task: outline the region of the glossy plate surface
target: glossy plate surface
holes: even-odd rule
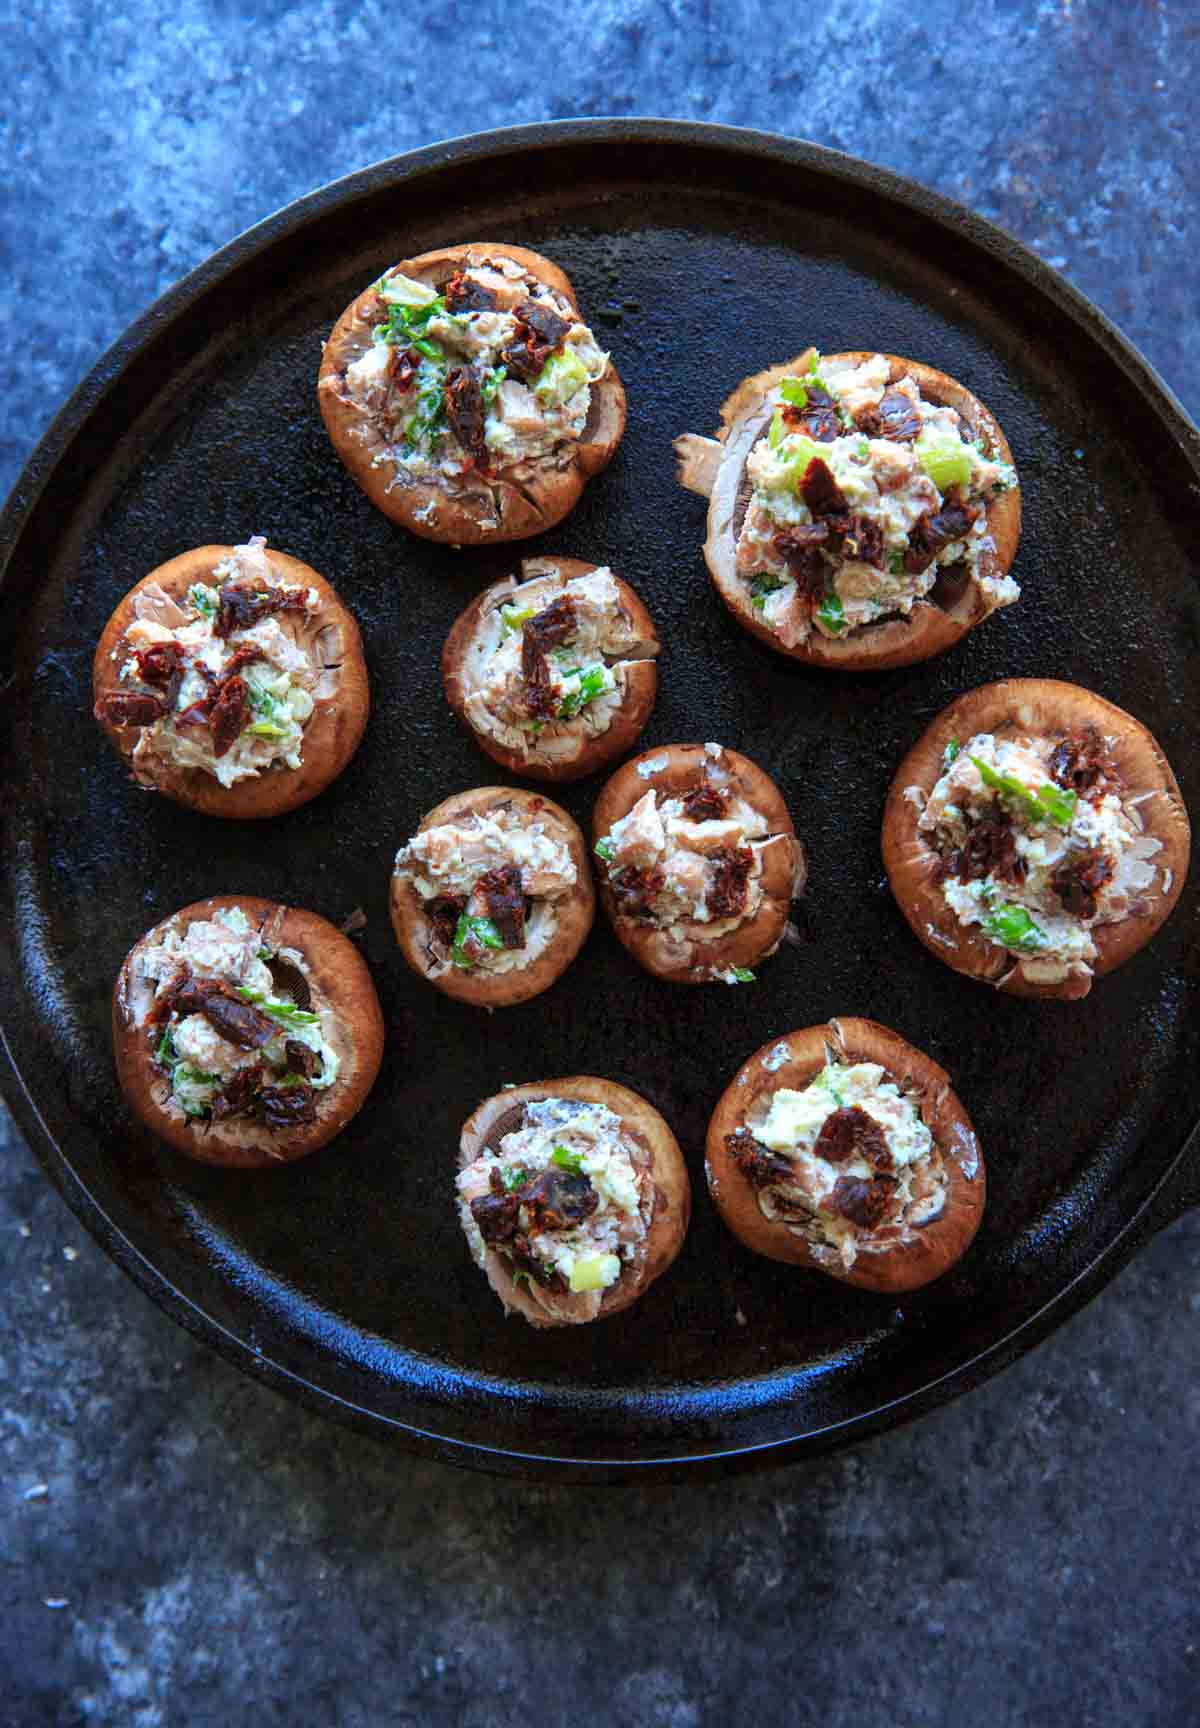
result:
[[[1193,1198],[1200,1032],[1195,876],[1159,939],[1079,1005],[1021,1003],[955,976],[918,947],[889,896],[878,850],[879,815],[895,763],[936,712],[956,694],[1001,675],[1056,675],[1096,688],[1151,726],[1199,812],[1195,430],[1144,362],[1056,275],[994,229],[897,178],[817,148],[756,134],[665,122],[579,122],[464,139],[382,165],[314,195],[241,238],[173,291],[104,359],[42,442],[7,509],[0,608],[0,756],[3,763],[0,983],[7,1095],[49,1172],[88,1227],[161,1304],[239,1365],[336,1416],[463,1463],[588,1477],[718,1466],[838,1445],[947,1398],[1033,1342],[1110,1276],[1142,1235]],[[755,758],[783,788],[812,863],[796,944],[765,965],[755,986],[676,991],[638,972],[601,922],[566,978],[538,1001],[488,1017],[451,1003],[408,972],[391,940],[386,899],[392,855],[426,810],[449,792],[498,778],[445,707],[436,662],[449,623],[480,586],[511,570],[523,550],[611,562],[644,596],[664,640],[659,703],[643,743],[719,739]],[[712,593],[700,554],[705,507],[673,483],[672,437],[709,429],[737,380],[812,343],[826,351],[873,346],[923,358],[966,382],[1000,418],[1021,468],[1025,526],[1016,568],[1025,597],[935,662],[881,676],[830,676],[792,666],[740,633]],[[475,236],[526,243],[562,263],[626,380],[631,420],[621,453],[558,532],[524,547],[460,554],[410,539],[370,507],[331,452],[314,400],[319,344],[343,304],[390,261]],[[107,998],[122,956],[141,931],[179,906],[213,892],[271,894],[341,921],[359,906],[389,1033],[383,1076],[341,1142],[297,1165],[251,1178],[196,1166],[150,1143],[125,1112],[111,1070]],[[257,533],[317,567],[363,624],[375,704],[364,747],[338,785],[307,808],[266,826],[208,821],[134,789],[89,717],[92,647],[115,601],[149,568],[189,546]],[[704,1191],[701,1151],[708,1115],[732,1072],[766,1038],[837,1013],[865,1014],[894,1028],[946,1066],[977,1125],[989,1165],[990,1204],[975,1248],[948,1278],[899,1304],[752,1258],[724,1232]],[[693,1173],[695,1221],[676,1267],[626,1316],[576,1332],[538,1334],[502,1314],[467,1255],[451,1201],[460,1120],[501,1084],[573,1072],[605,1074],[642,1092],[675,1126]],[[585,827],[597,782],[560,793]]]

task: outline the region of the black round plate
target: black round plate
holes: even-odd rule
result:
[[[1197,810],[1196,433],[1151,371],[1100,316],[1028,252],[953,206],[876,169],[781,138],[679,123],[572,122],[466,139],[384,164],[303,200],[226,249],[162,300],[100,364],[41,444],[7,509],[0,611],[0,756],[4,769],[0,1006],[14,1110],[67,1201],[123,1266],[173,1315],[247,1369],[333,1415],[463,1463],[592,1477],[828,1449],[946,1398],[1026,1347],[1106,1280],[1139,1236],[1189,1199],[1197,1160],[1180,1154],[1198,1113],[1196,884],[1155,943],[1075,1006],[1017,1002],[955,976],[917,946],[890,899],[877,846],[882,800],[900,754],[952,696],[998,676],[1050,674],[1086,684],[1135,712],[1159,737]],[[443,795],[498,776],[453,721],[441,695],[437,654],[465,601],[527,553],[558,552],[614,564],[648,601],[665,644],[659,704],[643,743],[719,739],[755,758],[781,784],[812,860],[798,934],[749,987],[674,990],[640,973],[601,924],[570,972],[542,999],[489,1017],[450,1003],[406,970],[388,929],[387,888],[394,850]],[[791,666],[738,632],[712,593],[700,555],[704,506],[674,484],[672,437],[710,428],[734,383],[812,342],[826,351],[873,346],[923,358],[966,382],[1000,418],[1021,467],[1026,528],[1016,568],[1025,597],[936,662],[881,676],[831,676]],[[477,236],[529,244],[564,265],[627,383],[631,422],[621,453],[558,532],[523,547],[463,554],[412,540],[370,507],[332,454],[313,394],[321,341],[342,305],[389,261]],[[189,546],[259,533],[323,571],[362,620],[375,704],[364,747],[338,785],[308,808],[266,826],[206,820],[134,789],[89,717],[91,650],[114,602],[149,568]],[[212,892],[276,895],[340,921],[358,907],[388,1026],[384,1071],[368,1105],[341,1141],[303,1163],[257,1177],[200,1168],[148,1141],[121,1104],[110,1061],[108,991],[124,953],[146,926]],[[724,1232],[705,1193],[701,1151],[708,1115],[731,1072],[762,1040],[837,1013],[865,1014],[893,1027],[947,1067],[979,1130],[990,1170],[990,1203],[977,1244],[949,1277],[899,1304],[753,1258]],[[582,1071],[611,1077],[645,1094],[672,1122],[691,1163],[696,1218],[677,1265],[625,1316],[576,1332],[540,1334],[503,1315],[468,1257],[451,1200],[459,1124],[476,1101],[507,1083]],[[562,796],[585,827],[598,786],[585,781]]]

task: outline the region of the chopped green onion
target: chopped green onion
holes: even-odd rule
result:
[[[856,446],[856,455],[860,461],[867,461],[870,455],[869,442],[864,436],[858,442]]]
[[[319,1014],[301,1009],[294,1005],[281,1002],[260,993],[250,991],[242,986],[236,986],[237,994],[250,1004],[260,1008],[263,1012],[285,1024],[306,1025],[317,1025],[320,1021]]]
[[[914,453],[928,476],[943,495],[954,486],[965,487],[969,485],[971,474],[971,461],[968,448],[956,434],[947,435],[932,428],[924,428],[913,444]]]
[[[503,604],[500,609],[502,631],[505,636],[512,634],[521,629],[524,623],[534,616],[534,608],[530,606],[518,610],[509,604]]]
[[[1036,797],[1054,823],[1063,828],[1068,828],[1073,820],[1077,801],[1077,794],[1072,790],[1064,790],[1047,781],[1039,790]]]
[[[264,962],[268,961],[274,957],[271,949],[264,946],[258,950],[258,958]]]
[[[903,575],[905,567],[905,553],[903,549],[897,548],[891,550],[888,555],[889,571],[895,575]]]
[[[559,708],[558,719],[572,719],[585,707],[609,687],[609,676],[605,667],[598,664],[587,669],[581,676],[578,690],[565,696]]]
[[[800,378],[788,377],[781,381],[779,388],[782,399],[791,405],[801,408],[807,406],[808,396],[808,391],[804,383]]]
[[[815,460],[823,460],[829,453],[827,448],[804,433],[788,434],[780,459],[788,468],[793,486],[798,491],[809,466]]]
[[[413,349],[427,358],[436,360],[442,358],[442,350],[436,343],[423,337],[414,337],[411,343]]]
[[[505,1187],[510,1192],[517,1190],[529,1180],[529,1173],[523,1166],[515,1166],[501,1171],[501,1177]]]
[[[578,355],[567,349],[550,355],[533,386],[533,394],[542,404],[555,403],[564,406],[571,402],[582,387],[589,383],[589,375],[586,367]]]
[[[1023,953],[1035,952],[1044,946],[1047,939],[1045,933],[1034,921],[1024,907],[1012,904],[1004,904],[995,910],[983,923],[981,928],[988,937],[1009,949]]]
[[[559,1145],[554,1147],[551,1156],[552,1162],[557,1166],[578,1175],[583,1174],[583,1167],[582,1154]]]
[[[611,862],[616,847],[610,836],[604,836],[595,843],[594,852],[606,863]]]
[[[154,1061],[162,1067],[170,1067],[177,1057],[170,1028],[165,1026],[155,1051]]]
[[[193,609],[206,619],[213,619],[218,608],[218,596],[212,588],[204,584],[196,583],[189,586],[187,598]]]
[[[465,947],[465,943],[472,938],[488,949],[501,950],[504,945],[498,929],[490,918],[463,913],[460,917],[456,928],[451,950],[451,958],[454,965],[462,970],[470,970],[474,964]]]
[[[268,739],[275,740],[283,738],[289,735],[289,728],[270,720],[261,720],[256,722],[244,729],[250,734]]]
[[[435,307],[444,308],[445,302],[444,297],[438,295],[437,290],[427,284],[398,272],[384,274],[374,288],[391,305],[398,305],[429,315]]]
[[[830,634],[839,635],[847,627],[842,600],[832,587],[827,593],[816,613],[817,618]]]
[[[1015,777],[1001,773],[982,760],[972,755],[970,759],[978,771],[985,785],[1019,807],[1029,819],[1035,821],[1047,819],[1064,828],[1071,826],[1078,796],[1072,791],[1065,791],[1047,782],[1035,794]]]
[[[786,435],[783,420],[781,409],[776,408],[772,419],[768,437],[769,448],[773,451],[777,450]]]
[[[757,611],[764,612],[767,596],[780,590],[784,585],[780,579],[768,574],[761,574],[753,580],[751,587],[751,603]]]
[[[483,378],[481,388],[482,396],[485,406],[490,405],[495,399],[507,375],[505,366],[498,366],[489,369]]]
[[[956,736],[952,736],[943,752],[942,763],[944,769],[949,767],[956,759],[961,752],[961,745],[959,740]]]
[[[747,983],[756,981],[756,975],[751,969],[743,967],[734,967],[732,970],[734,978],[740,983]]]

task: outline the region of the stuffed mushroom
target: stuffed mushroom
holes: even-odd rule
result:
[[[564,518],[577,502],[588,479],[608,465],[624,432],[625,394],[614,365],[581,317],[570,281],[560,269],[534,252],[516,246],[473,244],[423,254],[392,267],[343,311],[325,347],[318,382],[319,403],[334,447],[356,482],[382,512],[422,537],[461,546],[509,541],[546,531]]]
[[[383,1048],[383,1020],[371,977],[362,958],[347,938],[317,914],[249,896],[222,896],[190,905],[145,933],[124,961],[113,994],[112,1021],[118,1079],[127,1102],[154,1133],[180,1151],[206,1163],[248,1168],[292,1161],[330,1142],[359,1111],[377,1076]]]
[[[519,582],[510,578],[487,589],[459,616],[444,646],[442,665],[445,688],[452,710],[470,727],[482,749],[511,772],[545,780],[572,780],[593,772],[630,750],[648,720],[656,696],[658,643],[649,614],[633,590],[610,570],[574,559],[526,559]]]
[[[970,1120],[940,1066],[895,1033],[869,1020],[846,1017],[788,1034],[765,1045],[740,1068],[713,1113],[707,1137],[706,1172],[712,1197],[729,1229],[756,1254],[823,1272],[853,1285],[884,1293],[913,1290],[940,1276],[963,1255],[977,1232],[984,1206],[986,1182],[983,1158]]]
[[[586,1076],[512,1087],[480,1104],[463,1127],[457,1181],[459,1213],[473,1255],[505,1307],[539,1327],[575,1325],[613,1315],[640,1298],[678,1255],[690,1217],[690,1186],[680,1148],[663,1117],[639,1095],[611,1081]]]
[[[882,847],[893,893],[916,935],[945,964],[1016,995],[1078,999],[1089,992],[1094,977],[1110,971],[1146,944],[1168,916],[1181,893],[1190,855],[1189,820],[1174,776],[1156,740],[1136,719],[1087,689],[1049,679],[1011,679],[982,687],[950,703],[905,758],[892,784],[884,815]]]
[[[271,549],[257,535],[241,546],[206,546],[184,553],[149,573],[121,601],[103,632],[94,659],[94,714],[140,785],[207,814],[233,818],[271,817],[293,809],[319,794],[342,772],[359,745],[369,713],[368,683],[358,627],[330,585],[306,564]]]
[[[751,982],[754,965],[777,950],[786,929],[790,901],[802,891],[806,874],[805,856],[783,798],[769,777],[749,759],[714,743],[658,747],[625,764],[606,784],[593,812],[594,850],[601,863],[601,894],[619,940],[642,966],[664,980],[690,984]]]
[[[541,796],[511,788],[485,786],[446,799],[424,818],[416,834],[397,852],[391,888],[391,915],[396,936],[406,960],[418,974],[449,995],[490,1009],[525,1001],[547,989],[573,960],[591,928],[594,914],[594,893],[582,833],[563,809]]]
[[[921,362],[862,351],[821,356],[811,348],[794,360],[747,379],[723,405],[722,426],[713,440],[688,434],[676,440],[681,484],[710,499],[705,557],[718,594],[741,625],[776,651],[802,661],[847,669],[879,669],[915,663],[946,649],[991,612],[1018,599],[1020,590],[1010,573],[1020,529],[1019,489],[1008,443],[991,413],[963,385]]]

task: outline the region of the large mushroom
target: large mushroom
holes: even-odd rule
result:
[[[1148,943],[1172,911],[1182,890],[1190,857],[1190,827],[1177,781],[1157,741],[1139,721],[1098,694],[1061,680],[1005,679],[959,696],[934,720],[903,759],[893,781],[883,815],[882,853],[894,895],[916,936],[945,965],[1024,998],[1072,999],[1087,995],[1094,979],[1117,967]],[[1008,843],[1033,808],[1018,790],[997,789],[993,804],[949,843],[932,819],[935,787],[958,763],[958,778],[974,782],[969,743],[978,736],[1021,750],[1037,782],[1027,790],[1058,807],[1058,825],[1042,821],[1036,826],[1063,855],[1046,888],[1031,894],[1030,883],[1039,883],[1035,854]],[[984,918],[963,901],[955,910],[946,888],[972,882],[1000,881],[1003,900],[1016,908],[1009,922],[1018,947],[1002,945],[1004,906]],[[1028,930],[1039,922],[1053,932],[1062,924],[1076,940],[1063,953]]]
[[[392,925],[403,956],[416,973],[447,995],[488,1009],[524,1002],[546,990],[575,958],[593,923],[595,895],[582,833],[568,814],[549,799],[520,789],[494,786],[472,789],[444,800],[423,818],[414,836],[398,853],[390,891]]]
[[[401,261],[344,309],[325,344],[318,380],[318,402],[336,452],[365,494],[384,514],[419,536],[457,546],[500,543],[546,532],[573,510],[588,480],[608,466],[623,435],[626,411],[624,387],[610,358],[600,376],[589,380],[590,398],[584,423],[552,437],[518,435],[514,449],[486,441],[487,397],[498,368],[527,395],[544,350],[565,352],[560,333],[582,322],[573,287],[562,269],[535,252],[515,245],[471,243],[443,248]],[[431,415],[453,420],[457,436],[453,461],[407,460],[390,435],[389,422],[399,393],[421,388],[420,363],[430,345],[427,336],[416,336],[417,347],[393,344],[385,356],[376,335],[389,316],[389,303],[379,287],[400,276],[459,306],[464,316],[480,312],[517,322],[515,340],[502,350],[483,345],[479,353],[499,362],[484,369],[466,354],[435,352],[448,371],[429,381]],[[545,331],[519,321],[531,305],[541,306],[555,322]],[[367,358],[372,377],[360,388],[357,371]],[[536,411],[520,396],[527,417]]]
[[[704,556],[717,594],[742,627],[772,649],[800,662],[844,670],[879,670],[911,664],[945,651],[998,606],[1016,597],[1016,585],[1005,581],[1016,551],[1020,528],[1020,492],[1015,484],[970,508],[984,510],[973,567],[962,561],[939,567],[932,587],[905,611],[888,609],[886,601],[877,618],[832,636],[813,629],[798,640],[786,640],[756,603],[750,580],[738,570],[738,546],[754,490],[746,465],[752,451],[768,436],[778,413],[795,413],[799,425],[812,428],[818,443],[834,438],[834,422],[811,415],[808,421],[780,395],[786,380],[800,381],[819,360],[823,369],[857,367],[873,359],[872,351],[849,351],[821,357],[813,349],[745,379],[722,405],[720,426],[713,438],[684,433],[675,443],[681,485],[709,500]],[[912,379],[925,403],[955,410],[963,441],[976,442],[992,464],[1012,465],[1011,450],[999,425],[986,406],[955,378],[921,362],[889,354],[882,403],[900,405],[895,414],[880,421],[878,404],[861,411],[862,426],[891,443],[911,447],[918,424],[905,418],[904,397],[891,386]],[[815,529],[830,528],[823,546],[847,549],[844,502],[840,514],[815,518]],[[831,567],[817,548],[797,546],[791,553],[796,567],[826,575]],[[934,546],[939,538],[936,515],[927,537]]]
[[[615,1315],[639,1299],[676,1258],[688,1227],[691,1205],[690,1185],[680,1148],[666,1121],[643,1097],[614,1082],[589,1075],[513,1086],[481,1103],[464,1124],[459,1150],[459,1212],[472,1250],[507,1312],[517,1312],[537,1328],[576,1325]],[[531,1128],[528,1106],[556,1100],[598,1106],[618,1119],[613,1141],[620,1159],[631,1166],[623,1181],[592,1181],[583,1172],[584,1158],[558,1145],[541,1175],[520,1167],[520,1154],[506,1156],[505,1138]],[[611,1283],[580,1278],[576,1289],[531,1247],[531,1233],[549,1247],[563,1228],[595,1218],[599,1202],[615,1216],[602,1221],[623,1239]],[[560,1111],[559,1128],[544,1139],[570,1139],[570,1115]],[[623,1218],[617,1203],[627,1193]]]
[[[542,558],[523,561],[519,579],[507,578],[486,589],[459,616],[447,637],[442,656],[444,687],[452,710],[469,727],[481,749],[510,772],[548,781],[566,781],[586,776],[628,752],[648,721],[657,693],[656,657],[659,645],[649,613],[630,585],[604,567],[571,558]],[[586,638],[589,644],[584,667],[573,645]],[[600,687],[590,695],[588,678]],[[576,675],[563,681],[564,670]]]
[[[369,686],[358,625],[326,578],[299,560],[254,541],[243,547],[209,545],[190,550],[149,571],[120,601],[102,633],[94,656],[93,689],[95,717],[139,784],[205,814],[235,819],[268,818],[290,811],[321,793],[346,767],[361,741],[369,713]],[[278,677],[281,659],[294,660],[305,717],[292,725],[292,709],[282,715],[290,732],[299,729],[297,764],[280,757],[271,734],[284,728],[260,723],[249,699],[256,679]],[[225,785],[217,775],[233,746],[246,760],[248,772]],[[276,632],[279,646],[256,652],[264,620]],[[197,586],[208,595],[203,611],[190,595]]]
[[[384,1039],[383,1016],[367,966],[349,939],[318,914],[253,896],[215,896],[183,908],[142,935],[122,964],[112,995],[112,1026],[118,1079],[127,1103],[158,1138],[200,1162],[247,1169],[291,1162],[334,1140],[362,1107],[379,1071]]]
[[[807,875],[805,854],[780,791],[761,767],[737,752],[709,743],[655,747],[626,763],[606,782],[593,812],[593,832],[603,902],[618,938],[640,965],[666,981],[689,984],[746,982],[754,966],[777,950],[786,930],[790,901],[801,892]]]
[[[864,1018],[840,1017],[774,1039],[754,1053],[735,1074],[712,1115],[706,1141],[706,1172],[710,1192],[726,1225],[752,1252],[888,1295],[916,1289],[945,1273],[968,1249],[982,1218],[986,1189],[984,1162],[971,1121],[940,1066],[893,1031]],[[870,1063],[882,1068],[883,1106],[873,1115],[869,1091],[863,1102],[844,1107],[830,1091],[817,1111],[807,1110],[808,1129],[826,1111],[814,1144],[795,1153],[759,1142],[777,1094],[804,1094],[831,1066],[835,1072]],[[881,1122],[902,1121],[907,1111],[910,1143],[916,1122],[925,1150],[909,1163],[897,1162]]]

